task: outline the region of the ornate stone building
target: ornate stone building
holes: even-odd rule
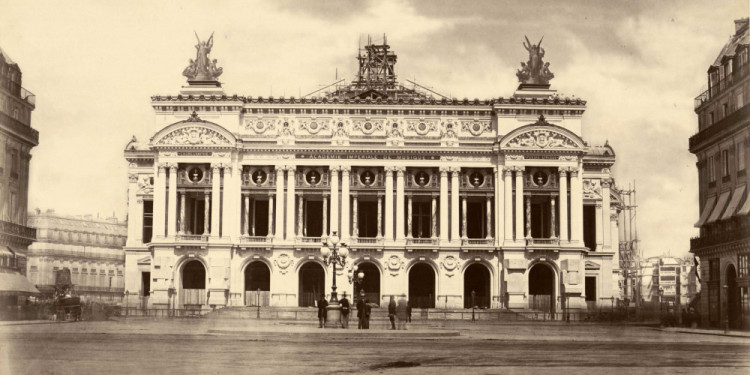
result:
[[[701,279],[701,320],[704,325],[715,326],[728,325],[732,328],[750,327],[750,271],[750,202],[748,195],[747,166],[750,162],[750,65],[748,61],[750,38],[747,18],[735,20],[735,32],[721,50],[715,61],[708,69],[708,89],[695,99],[695,111],[698,116],[698,132],[689,139],[690,152],[696,154],[699,177],[699,192],[700,216],[695,226],[700,228],[700,236],[691,239],[691,251],[700,259]]]
[[[27,247],[35,240],[36,231],[27,225],[26,221],[28,197],[30,150],[38,144],[38,132],[31,127],[31,113],[35,108],[35,96],[22,87],[22,75],[20,67],[0,48],[0,258],[4,260],[0,266],[0,296],[9,296],[12,300],[23,288],[25,295],[33,290],[33,285],[24,286],[29,283],[16,275],[25,275]],[[19,286],[14,290],[6,290],[12,285]]]
[[[43,212],[38,210],[29,217],[29,225],[37,229],[37,240],[28,249],[27,277],[42,293],[52,297],[54,293],[56,271],[66,268],[71,271],[71,278],[74,294],[91,300],[121,301],[124,290],[124,267],[125,255],[123,249],[125,244],[127,228],[126,223],[119,223],[117,218],[95,219],[89,215],[82,217],[73,217],[56,214],[50,210]]]
[[[566,296],[571,308],[611,304],[611,296],[619,297],[617,198],[611,175],[616,156],[610,145],[592,146],[581,139],[586,101],[560,96],[547,84],[552,75],[541,61],[540,46],[529,44],[530,63],[518,74],[524,80],[512,97],[487,100],[433,97],[416,85],[406,87],[397,82],[393,67],[397,59],[387,44],[368,44],[360,55],[356,80],[319,95],[300,98],[251,97],[225,94],[215,77],[222,71],[202,60],[210,49],[210,42],[198,44],[198,60],[184,71],[189,83],[178,94],[151,97],[157,125],[148,142],[130,141],[123,152],[129,164],[129,212],[125,287],[129,295],[141,295],[153,307],[264,304],[275,306],[311,306],[319,294],[331,292],[333,268],[321,262],[321,240],[335,232],[350,249],[345,267],[337,269],[338,291],[364,290],[371,301],[388,301],[389,296],[405,293],[415,307],[462,308],[470,306],[473,291],[475,306],[523,308],[560,311]]]

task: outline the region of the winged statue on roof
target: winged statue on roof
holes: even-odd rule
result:
[[[196,32],[195,34],[196,38],[198,42],[195,47],[196,49],[196,60],[190,59],[189,64],[183,71],[183,75],[187,77],[189,81],[214,81],[223,73],[223,68],[216,66],[218,60],[214,59],[212,61],[209,57],[213,44],[213,32],[207,41],[201,41]]]
[[[554,78],[554,74],[549,71],[549,63],[544,63],[543,58],[545,55],[545,50],[541,46],[543,36],[537,44],[532,44],[525,35],[525,41],[523,44],[529,55],[527,63],[521,62],[522,68],[517,71],[517,76],[520,82],[526,84],[547,85],[552,78]]]

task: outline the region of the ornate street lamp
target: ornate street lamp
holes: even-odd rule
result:
[[[336,280],[336,266],[338,265],[344,268],[348,254],[347,244],[343,243],[339,243],[339,238],[336,231],[333,231],[331,236],[324,240],[320,249],[323,260],[326,265],[333,264],[332,292],[331,294],[330,303],[338,304]]]
[[[354,265],[352,268],[353,275],[349,276],[351,282],[353,281],[354,285],[353,302],[356,306],[358,296],[359,296],[358,290],[358,286],[362,285],[365,275],[363,271],[358,272],[358,266]]]

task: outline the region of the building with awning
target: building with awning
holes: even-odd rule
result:
[[[748,167],[750,163],[750,75],[750,41],[749,18],[735,20],[735,33],[728,40],[707,72],[708,89],[695,98],[695,111],[698,117],[698,132],[689,139],[689,151],[696,155],[699,180],[699,196],[700,216],[695,225],[700,231],[700,235],[691,239],[691,251],[701,262],[701,291],[698,305],[702,324],[719,328],[727,324],[733,329],[750,329],[750,200],[748,196]]]

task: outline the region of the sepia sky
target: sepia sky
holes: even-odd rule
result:
[[[22,68],[23,86],[38,96],[31,125],[40,132],[40,143],[32,152],[29,208],[54,209],[59,213],[126,217],[127,166],[122,151],[133,134],[143,141],[153,134],[154,119],[149,97],[156,94],[177,94],[186,79],[180,74],[195,53],[195,31],[204,39],[215,31],[213,54],[224,71],[221,79],[227,94],[298,97],[333,82],[336,76],[352,78],[356,71],[357,46],[370,35],[379,42],[385,32],[398,58],[396,68],[401,80],[412,79],[447,96],[486,99],[511,95],[517,86],[515,71],[528,56],[522,44],[526,34],[534,43],[544,36],[543,46],[553,74],[552,89],[588,100],[583,136],[591,144],[603,144],[607,139],[618,155],[614,173],[618,187],[638,184],[638,233],[646,256],[665,254],[686,255],[698,215],[696,158],[688,152],[688,138],[698,130],[692,99],[705,89],[705,72],[733,31],[735,19],[748,16],[748,0],[714,1],[398,1],[269,1],[265,2],[195,1],[0,1],[0,47]]]

